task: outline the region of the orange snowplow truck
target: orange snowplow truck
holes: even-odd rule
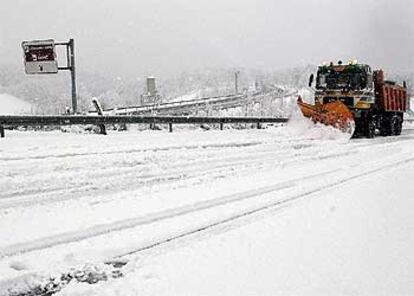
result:
[[[355,136],[361,136],[369,138],[375,137],[377,130],[381,136],[400,135],[402,130],[403,114],[407,109],[408,105],[407,88],[405,81],[402,86],[384,79],[384,74],[383,70],[372,71],[369,65],[361,64],[354,62],[344,65],[339,60],[338,64],[323,65],[318,67],[316,78],[315,105],[304,103],[299,97],[298,104],[304,116],[311,118],[314,122],[318,122],[336,127],[344,131],[350,132]],[[309,88],[315,83],[313,73],[309,79]]]

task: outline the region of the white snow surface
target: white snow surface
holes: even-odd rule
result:
[[[42,132],[8,132],[0,142],[0,295],[8,295],[37,285],[49,277],[88,265],[103,268],[105,262],[117,260],[128,263],[122,268],[123,277],[92,284],[72,282],[56,295],[414,295],[414,251],[414,226],[412,181],[414,177],[414,131],[407,125],[400,137],[349,140],[349,136],[322,126],[314,127],[297,115],[287,125],[258,130],[178,130],[173,133],[152,131],[111,133],[107,136]]]
[[[16,115],[28,113],[31,111],[31,104],[13,96],[12,95],[3,93],[4,94],[0,94],[0,115]]]

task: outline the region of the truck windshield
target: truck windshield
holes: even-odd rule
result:
[[[317,82],[316,87],[319,89],[332,89],[330,90],[338,89],[342,89],[359,90],[367,88],[368,75],[364,69],[355,67],[349,68],[346,67],[339,70],[332,67],[322,67],[318,70],[317,77]]]

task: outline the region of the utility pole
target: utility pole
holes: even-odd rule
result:
[[[240,72],[241,71],[235,71],[235,94],[237,95],[239,93],[238,90],[238,80]]]

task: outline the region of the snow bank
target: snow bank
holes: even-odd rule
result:
[[[13,96],[8,94],[0,94],[0,115],[18,115],[24,113],[30,113],[31,109],[31,104]]]

